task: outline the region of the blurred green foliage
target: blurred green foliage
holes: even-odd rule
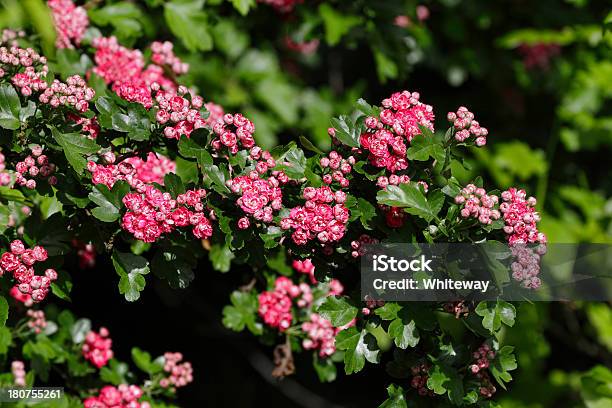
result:
[[[589,0],[543,0],[536,2],[439,0],[418,2],[409,0],[367,1],[307,1],[286,15],[253,0],[190,0],[102,1],[92,0],[85,2],[91,20],[103,28],[103,35],[115,35],[124,45],[143,47],[154,39],[175,41],[176,52],[191,64],[186,80],[204,96],[231,111],[242,111],[255,121],[257,141],[266,148],[304,135],[322,149],[330,148],[326,130],[331,117],[345,111],[359,96],[371,100],[382,99],[392,91],[406,88],[423,92],[423,100],[434,105],[440,121],[444,121],[444,110],[455,110],[445,100],[463,100],[490,131],[490,144],[461,166],[455,165],[452,174],[464,183],[481,174],[503,187],[518,185],[536,193],[543,216],[541,226],[552,242],[612,242],[612,208],[610,166],[612,142],[612,14],[609,2]],[[524,305],[520,309],[521,320],[505,334],[517,345],[520,371],[501,404],[508,407],[570,406],[612,407],[612,373],[605,365],[612,366],[612,313],[608,304]],[[1,0],[0,21],[1,27],[30,28],[39,35],[46,53],[53,53],[54,32],[43,0]],[[92,61],[74,59],[76,54],[64,49],[59,57],[63,73],[85,73]],[[534,66],[528,63],[529,53],[541,46],[552,46],[556,51]],[[314,52],[300,53],[287,44],[320,41]],[[427,7],[429,16],[420,20],[416,10],[419,5]],[[396,25],[396,16],[406,16],[408,24]]]

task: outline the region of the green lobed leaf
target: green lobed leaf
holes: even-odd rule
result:
[[[330,321],[334,327],[339,327],[347,324],[356,317],[358,310],[355,306],[351,305],[344,297],[328,296],[325,299],[317,309],[317,312],[324,318]]]
[[[344,356],[345,370],[347,374],[355,373],[361,371],[365,365],[366,360],[372,363],[378,363],[380,357],[378,348],[375,337],[371,334],[364,330],[359,331],[353,326],[338,333],[336,337],[336,346],[338,350],[345,350]]]
[[[444,194],[439,191],[432,192],[427,199],[418,184],[412,182],[402,184],[398,186],[391,185],[387,186],[384,190],[380,190],[377,195],[377,203],[402,208],[407,212],[422,218],[428,222],[435,218],[443,206],[444,200]]]
[[[407,150],[407,157],[411,160],[424,161],[429,160],[430,157],[434,159],[439,163],[444,161],[445,157],[445,152],[443,146],[433,137],[428,137],[421,134],[415,136],[410,143],[410,146]]]
[[[120,278],[118,285],[120,294],[124,295],[125,299],[130,302],[137,301],[140,297],[140,292],[144,290],[146,283],[144,276],[150,272],[149,263],[146,258],[130,253],[125,253],[114,250],[111,257],[115,270]]]
[[[378,408],[407,408],[407,404],[405,396],[405,392],[401,386],[396,386],[395,384],[391,384],[387,387],[388,399],[383,402]]]
[[[18,129],[20,126],[20,114],[21,106],[19,97],[13,86],[7,83],[0,84],[0,127],[7,129],[14,130]]]
[[[213,45],[212,38],[209,32],[206,12],[202,9],[204,5],[204,0],[200,0],[184,1],[176,0],[164,3],[164,17],[172,33],[182,40],[183,44],[191,51],[206,51],[211,49]]]
[[[4,327],[8,318],[9,314],[9,306],[7,301],[5,297],[4,296],[0,296],[0,327]]]
[[[246,326],[254,335],[259,335],[264,331],[261,323],[257,321],[257,316],[258,304],[256,294],[249,292],[235,291],[231,294],[230,299],[232,304],[228,305],[223,308],[223,316],[222,323],[227,328],[236,331],[242,331]]]
[[[113,188],[109,190],[107,186],[100,184],[96,185],[92,191],[88,196],[91,201],[99,206],[94,208],[90,211],[94,217],[104,222],[115,222],[120,217],[123,206],[122,201],[123,197],[129,192],[130,188],[126,182],[120,181],[113,185]]]
[[[420,339],[419,333],[414,320],[409,321],[408,323],[404,323],[404,322],[401,318],[397,318],[391,322],[388,329],[388,333],[394,340],[396,346],[402,349],[406,349],[408,346],[415,347],[418,343]]]
[[[62,133],[56,128],[52,126],[49,126],[53,137],[62,149],[67,160],[73,169],[78,175],[82,175],[87,165],[87,161],[83,156],[93,154],[99,151],[101,147],[94,141],[78,133]]]

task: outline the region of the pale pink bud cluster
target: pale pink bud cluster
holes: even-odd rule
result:
[[[347,224],[350,214],[349,210],[344,205],[346,198],[346,194],[341,190],[334,192],[327,186],[323,186],[318,188],[312,187],[306,187],[303,192],[303,196],[306,200],[305,205],[295,207],[291,209],[288,217],[281,220],[281,228],[285,230],[293,229],[292,238],[293,242],[299,245],[304,245],[310,241],[316,239],[323,244],[339,241],[344,236]]]
[[[56,44],[56,48],[72,48],[79,45],[89,25],[89,22],[86,10],[82,7],[77,7],[72,0],[48,0],[47,3],[51,10],[57,35]]]
[[[427,363],[422,363],[411,367],[411,371],[412,377],[410,384],[412,388],[416,389],[418,394],[421,396],[434,396],[433,391],[427,387],[427,383],[429,376],[429,371],[432,367]]]
[[[110,188],[118,181],[125,181],[129,183],[131,187],[140,192],[144,192],[145,186],[151,183],[165,184],[163,180],[165,174],[176,172],[176,163],[164,156],[151,152],[147,156],[144,160],[138,157],[127,158],[117,165],[113,164],[116,158],[112,152],[106,152],[103,157],[104,161],[111,164],[107,165],[97,164],[93,162],[88,162],[88,169],[92,174],[92,182],[95,184],[103,184]]]
[[[9,29],[2,29],[0,36],[0,45],[4,45],[8,44],[10,46],[18,46],[18,39],[25,37],[25,32],[21,30],[17,31]]]
[[[256,0],[260,3],[266,4],[271,6],[281,13],[288,13],[292,11],[297,4],[301,4],[304,0]]]
[[[324,183],[330,185],[334,182],[337,182],[341,187],[345,188],[349,186],[349,180],[345,177],[352,171],[352,167],[355,163],[355,159],[352,155],[345,159],[336,151],[331,151],[328,156],[325,156],[320,159],[320,164],[323,169],[323,174],[322,178]]]
[[[384,306],[386,301],[382,300],[377,300],[373,298],[369,295],[366,295],[364,299],[365,303],[366,303],[366,307],[362,308],[362,313],[367,316],[370,314],[373,309]]]
[[[57,279],[57,272],[53,269],[47,269],[44,275],[36,275],[33,266],[38,262],[43,262],[47,260],[48,256],[47,251],[41,246],[36,246],[28,250],[22,240],[15,240],[10,243],[10,250],[0,255],[0,276],[7,272],[11,272],[14,278],[17,282],[17,288],[23,294],[31,295],[33,302],[40,302],[46,297],[49,291],[50,284]]]
[[[150,243],[154,242],[165,233],[170,233],[178,227],[192,227],[192,234],[199,239],[205,239],[211,236],[213,231],[211,223],[204,213],[205,206],[202,201],[206,196],[205,189],[189,190],[185,193],[177,196],[176,200],[168,193],[163,193],[152,185],[146,185],[143,193],[129,193],[124,196],[123,202],[128,211],[124,215],[122,219],[122,228],[133,234],[135,238]]]
[[[4,46],[0,47],[0,79],[6,76],[11,78],[11,82],[19,89],[22,95],[28,97],[34,92],[44,91],[48,86],[45,80],[48,73],[47,59],[39,54],[32,48],[25,49],[15,45],[8,48]]]
[[[315,284],[317,281],[314,274],[315,270],[315,266],[312,263],[311,259],[306,259],[304,260],[294,260],[292,263],[292,267],[298,272],[304,274],[308,276],[311,284]]]
[[[239,113],[234,114],[225,114],[222,119],[212,124],[212,129],[215,135],[211,145],[216,150],[221,150],[225,148],[232,154],[236,154],[241,148],[250,149],[256,145],[253,136],[255,129],[254,123]]]
[[[160,66],[168,66],[175,74],[179,75],[187,73],[189,69],[189,65],[181,61],[173,52],[173,44],[168,41],[162,42],[156,41],[151,44],[152,57],[151,58],[152,62]]]
[[[174,353],[168,352],[164,354],[164,371],[170,374],[167,378],[160,379],[160,385],[162,388],[175,387],[177,388],[185,386],[193,381],[193,369],[190,362],[181,362],[183,359],[183,355],[178,352]]]
[[[0,186],[6,186],[10,184],[11,182],[11,176],[9,172],[5,171],[6,169],[6,159],[4,155],[0,151]]]
[[[546,244],[540,244],[533,248],[530,247],[525,244],[518,243],[510,246],[514,261],[511,265],[513,279],[521,283],[522,286],[529,289],[538,289],[541,285],[541,281],[538,276],[540,271],[540,257],[546,253]]]
[[[465,107],[462,106],[458,108],[457,112],[448,112],[447,117],[448,121],[452,123],[455,130],[455,139],[459,142],[464,142],[471,137],[475,137],[475,145],[479,147],[486,145],[488,130],[480,125],[478,121],[474,120],[474,114]]]
[[[336,351],[335,342],[335,337],[337,330],[332,325],[330,321],[315,313],[311,313],[309,321],[302,323],[301,328],[302,330],[308,337],[302,341],[302,346],[307,350],[319,350],[319,357],[329,357]]]
[[[378,244],[379,240],[370,236],[367,234],[362,234],[358,240],[351,241],[351,256],[355,258],[362,256],[366,253],[366,249],[363,245],[372,244]]]
[[[474,362],[469,368],[472,373],[475,374],[482,370],[486,369],[490,366],[490,361],[495,358],[495,351],[491,349],[489,345],[485,343],[476,350],[472,355]]]
[[[44,149],[40,146],[36,145],[31,148],[31,154],[27,156],[21,161],[17,162],[15,166],[15,185],[21,186],[30,189],[35,189],[37,185],[37,179],[46,179],[50,185],[56,185],[57,179],[53,174],[56,169],[55,164],[49,162],[49,158],[44,153]],[[0,172],[0,185],[7,185],[6,180]],[[0,164],[0,170],[4,165]]]
[[[139,402],[139,399],[143,396],[143,392],[140,387],[133,385],[122,384],[117,387],[111,386],[106,386],[101,389],[99,395],[95,396],[89,397],[83,401],[84,408],[151,408],[151,405],[147,401]]]
[[[35,333],[38,334],[42,332],[47,327],[47,323],[44,311],[40,310],[34,310],[30,309],[26,312],[29,319],[27,323],[28,327]]]
[[[526,198],[526,193],[523,189],[510,188],[509,190],[502,192],[501,196],[503,201],[499,207],[505,223],[504,231],[510,244],[546,243],[546,236],[537,230],[537,224],[540,220],[540,214],[535,211],[536,199],[533,197]]]
[[[273,222],[273,218],[274,212],[282,209],[282,192],[279,186],[279,181],[273,176],[266,178],[260,178],[259,172],[253,171],[247,176],[240,176],[228,181],[228,187],[235,193],[241,195],[236,201],[236,205],[240,207],[244,213],[258,221],[269,223]]]
[[[13,384],[18,387],[26,387],[26,374],[25,367],[23,361],[16,360],[11,363],[11,370],[13,377]]]
[[[472,218],[476,219],[481,223],[487,225],[491,224],[493,220],[499,219],[501,215],[499,211],[494,208],[498,203],[499,199],[497,195],[488,195],[485,189],[478,187],[473,184],[469,184],[464,188],[460,192],[455,198],[455,203],[461,206],[461,210],[460,213],[463,218]]]
[[[415,92],[402,91],[393,94],[388,98],[382,101],[383,109],[378,117],[369,116],[365,119],[366,131],[360,136],[360,145],[369,152],[369,162],[376,167],[382,167],[392,172],[396,172],[406,169],[408,165],[406,158],[406,142],[410,143],[414,136],[421,134],[421,126],[433,130],[433,123],[434,115],[432,106],[419,102],[419,94]]]
[[[474,361],[469,367],[470,372],[476,375],[476,376],[481,382],[479,389],[480,394],[488,399],[496,392],[496,388],[492,383],[489,375],[485,370],[490,367],[490,363],[495,357],[496,353],[489,345],[485,343],[474,352],[472,356]]]
[[[67,83],[54,79],[51,85],[45,89],[43,93],[39,97],[40,103],[48,104],[54,108],[61,106],[59,105],[72,107],[82,113],[89,111],[89,102],[95,97],[95,92],[92,88],[88,87],[86,81],[78,75],[74,75],[67,78]]]
[[[399,175],[393,174],[388,177],[386,176],[379,176],[377,180],[377,186],[381,189],[385,189],[389,185],[394,185],[396,186],[410,182],[410,177],[407,175]]]
[[[192,97],[191,100],[185,97],[188,93],[187,89],[183,87],[179,87],[178,94],[158,89],[159,85],[153,84],[152,89],[156,92],[154,97],[157,110],[156,115],[157,123],[162,126],[164,136],[170,139],[179,139],[183,135],[189,137],[192,131],[196,129],[202,128],[206,125],[206,121],[202,117],[199,110],[203,105],[203,101],[201,97],[197,96]]]
[[[109,336],[109,331],[102,326],[97,334],[95,331],[89,331],[86,336],[85,341],[82,346],[82,353],[85,359],[89,361],[98,368],[105,366],[114,354],[112,350],[112,341]]]

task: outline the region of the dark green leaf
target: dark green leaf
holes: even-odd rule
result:
[[[344,326],[356,317],[358,310],[356,307],[348,303],[346,299],[342,297],[328,296],[318,308],[317,311],[320,315],[331,322],[334,327]]]
[[[126,300],[130,302],[138,300],[140,296],[140,292],[144,289],[146,282],[144,276],[150,272],[148,261],[143,257],[129,253],[124,253],[114,250],[112,256],[112,260],[115,270],[120,278],[118,285],[120,294],[124,295]]]
[[[7,129],[14,130],[20,128],[20,120],[19,118],[21,106],[19,98],[13,86],[7,83],[0,84],[0,127]]]

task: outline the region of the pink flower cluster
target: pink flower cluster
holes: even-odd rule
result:
[[[134,50],[121,46],[115,37],[100,37],[93,40],[93,45],[96,49],[94,60],[96,65],[93,69],[94,73],[102,77],[107,84],[112,84],[112,89],[122,98],[131,102],[138,102],[148,109],[153,106],[152,90],[157,90],[161,88],[174,94],[176,90],[176,85],[172,80],[164,76],[163,68],[157,65],[150,65],[145,68],[145,63],[142,53],[138,50]]]
[[[458,108],[457,112],[448,112],[447,117],[448,121],[453,123],[455,131],[455,139],[460,142],[463,142],[473,135],[475,138],[475,144],[480,147],[485,145],[487,140],[488,130],[480,125],[478,121],[474,120],[474,114],[465,107],[462,106]]]
[[[138,157],[132,157],[126,159],[117,165],[111,163],[115,163],[115,155],[109,152],[103,156],[104,160],[112,164],[104,165],[88,162],[88,169],[92,174],[92,180],[94,184],[103,184],[110,188],[118,181],[122,180],[128,182],[130,186],[140,192],[144,192],[145,186],[154,182],[163,185],[163,179],[165,175],[176,171],[176,163],[164,156],[151,152],[147,156],[144,160]]]
[[[272,6],[278,11],[282,13],[288,13],[292,11],[297,4],[301,4],[304,0],[256,0],[260,3],[266,4]]]
[[[346,194],[342,191],[333,192],[328,186],[323,186],[318,188],[312,187],[306,187],[303,192],[303,196],[306,200],[305,205],[292,208],[288,217],[281,220],[281,228],[285,230],[293,229],[292,240],[298,245],[304,245],[310,241],[315,239],[324,244],[339,241],[344,235],[350,214],[349,210],[342,204],[346,201]]]
[[[31,295],[20,292],[17,285],[15,285],[10,289],[9,294],[10,296],[18,302],[22,303],[26,307],[30,307],[33,305],[33,301]]]
[[[477,187],[473,184],[469,184],[464,188],[460,192],[455,198],[455,203],[462,207],[460,213],[463,218],[475,218],[481,223],[487,225],[491,224],[493,220],[496,220],[500,218],[500,212],[494,208],[497,204],[499,200],[498,196],[494,195],[487,195],[486,189]]]
[[[0,258],[0,277],[6,272],[12,272],[17,282],[17,288],[23,294],[31,295],[33,302],[40,302],[46,297],[49,291],[50,284],[57,279],[57,272],[53,269],[47,269],[44,276],[36,275],[33,266],[38,262],[43,262],[47,260],[48,256],[47,251],[41,246],[36,246],[31,249],[26,249],[24,243],[20,240],[15,240],[10,243],[10,251],[4,252]]]
[[[239,113],[235,114],[225,114],[222,120],[218,120],[212,124],[212,129],[216,137],[211,144],[214,150],[221,150],[224,146],[232,154],[236,154],[241,148],[250,149],[256,145],[253,136],[255,129],[254,123]]]
[[[479,391],[482,396],[489,398],[496,392],[496,388],[493,384],[488,374],[485,370],[490,366],[490,361],[495,358],[495,351],[491,349],[489,345],[485,343],[478,350],[473,353],[473,358],[475,361],[469,368],[472,373],[481,381]]]
[[[201,97],[197,96],[192,97],[191,100],[184,97],[188,94],[188,90],[182,86],[178,88],[178,94],[171,92],[160,90],[158,84],[153,84],[152,88],[155,92],[155,101],[158,108],[156,115],[156,119],[158,123],[164,126],[163,133],[168,139],[179,139],[183,135],[189,137],[192,131],[196,129],[202,128],[206,125],[206,121],[202,117],[199,110],[203,105],[203,101]]]
[[[352,167],[355,163],[355,159],[352,155],[345,159],[336,151],[331,151],[328,156],[322,157],[320,160],[320,165],[325,170],[322,178],[324,183],[331,185],[335,180],[341,187],[345,188],[349,186],[349,181],[345,176],[349,174],[352,170]],[[330,170],[330,172],[326,172],[326,168]]]
[[[48,73],[47,59],[39,54],[32,48],[24,49],[14,45],[8,48],[6,47],[0,47],[0,78],[4,77],[12,72],[14,74],[11,78],[11,82],[18,88],[23,96],[30,96],[33,92],[44,91],[48,85],[45,79]]]
[[[429,376],[429,371],[431,367],[428,363],[422,363],[411,367],[412,378],[410,383],[412,388],[416,389],[418,394],[422,396],[434,396],[433,391],[427,387],[427,383]]]
[[[82,7],[77,7],[72,0],[48,0],[47,4],[51,10],[57,35],[56,44],[56,48],[74,48],[73,44],[77,46],[79,45],[89,25],[89,22],[86,10]]]
[[[25,367],[23,361],[16,360],[11,363],[11,370],[13,377],[13,384],[18,387],[26,387],[26,376]]]
[[[41,146],[36,145],[31,147],[31,155],[26,156],[23,160],[16,163],[15,168],[15,184],[30,189],[35,189],[37,185],[36,178],[46,179],[50,185],[56,185],[57,179],[53,174],[57,168],[53,163],[49,163],[48,157],[43,154],[44,150]],[[10,181],[10,175],[7,173],[0,173],[0,185],[8,185]],[[3,170],[4,164],[3,165],[4,157],[0,153],[0,171]]]
[[[204,104],[205,109],[209,112],[209,116],[205,119],[207,124],[212,127],[213,124],[220,120],[223,120],[223,117],[225,114],[223,107],[213,102],[208,102]]]
[[[277,328],[282,332],[291,326],[293,319],[291,311],[292,305],[292,299],[300,297],[298,301],[298,306],[303,307],[309,306],[312,302],[312,295],[310,287],[306,284],[295,285],[289,278],[282,276],[276,279],[274,290],[260,293],[258,298],[259,302],[259,307],[258,311],[265,324],[273,328]]]
[[[306,274],[309,278],[311,284],[317,283],[314,273],[315,271],[315,267],[310,259],[306,259],[304,260],[294,260],[292,263],[293,268],[299,273]]]
[[[362,256],[366,253],[366,249],[363,245],[372,244],[378,244],[379,240],[370,236],[366,234],[362,234],[358,240],[351,241],[351,250],[352,248],[351,256],[355,258]]]
[[[539,232],[536,225],[540,220],[540,215],[535,210],[536,200],[533,196],[526,199],[526,194],[524,190],[519,190],[515,188],[510,188],[509,190],[502,192],[501,196],[503,201],[500,205],[500,210],[503,215],[504,223],[505,221],[504,231],[510,244],[546,243],[546,237],[543,233]]]
[[[26,312],[29,319],[27,323],[28,327],[36,334],[40,333],[47,327],[47,323],[44,311],[40,310],[34,310],[30,309]]]
[[[149,152],[145,160],[139,157],[131,157],[124,160],[124,162],[132,165],[135,171],[135,177],[139,180],[145,183],[157,183],[163,186],[164,180],[164,176],[169,173],[176,173],[176,163],[164,156],[153,152]]]
[[[120,45],[115,37],[99,37],[94,39],[92,44],[96,51],[94,57],[95,65],[93,69],[94,73],[99,76],[108,84],[125,80],[136,77],[139,77],[145,65],[145,62],[142,53],[138,50],[129,49]]]
[[[160,384],[161,388],[176,387],[176,388],[185,386],[193,381],[193,370],[190,362],[181,362],[184,356],[180,353],[174,353],[168,352],[164,354],[164,371],[170,374],[169,377],[160,380]]]
[[[541,281],[538,276],[540,271],[540,257],[546,253],[546,244],[539,244],[536,248],[532,248],[524,244],[515,244],[510,247],[514,260],[514,261],[511,265],[513,279],[521,283],[522,286],[529,289],[538,289],[541,285]]]
[[[213,230],[210,222],[203,212],[205,207],[201,200],[207,195],[205,189],[189,190],[185,193],[179,195],[175,201],[169,193],[164,193],[151,185],[147,185],[142,193],[129,193],[124,196],[123,202],[128,211],[124,215],[122,219],[122,228],[133,234],[135,238],[150,243],[155,242],[162,234],[171,232],[177,227],[183,227],[192,226],[192,234],[199,239],[205,239],[212,235]]]
[[[378,117],[369,116],[365,121],[367,129],[360,137],[360,145],[369,152],[369,161],[373,166],[385,168],[392,172],[402,171],[408,167],[406,159],[406,142],[410,142],[414,136],[421,134],[421,126],[428,128],[433,131],[432,121],[434,118],[433,107],[419,102],[419,93],[404,91],[395,93],[389,98],[382,101],[383,109]]]
[[[55,108],[61,105],[67,106],[71,106],[79,112],[83,113],[89,110],[89,103],[95,95],[95,91],[86,84],[85,80],[78,75],[74,75],[67,78],[67,83],[54,79],[51,85],[45,89],[43,93],[39,97],[40,103],[48,104]]]
[[[473,353],[473,357],[474,363],[470,365],[470,371],[475,374],[484,369],[488,368],[491,360],[495,359],[495,351],[491,349],[492,348],[486,343],[481,346]]]
[[[85,117],[75,114],[71,113],[67,113],[66,117],[70,120],[74,122],[78,125],[81,125],[82,132],[87,133],[87,137],[91,139],[96,139],[100,131],[100,127],[96,117],[89,118]]]
[[[85,341],[82,347],[82,353],[85,359],[89,361],[98,368],[105,366],[112,357],[113,359],[112,341],[109,337],[109,332],[106,328],[101,327],[98,333],[93,331],[89,331],[86,336]]]
[[[168,65],[174,74],[180,75],[187,73],[189,69],[189,65],[183,62],[177,57],[175,55],[173,51],[173,45],[170,41],[160,42],[156,41],[151,44],[152,57],[151,58],[152,62],[160,66]]]
[[[333,327],[330,321],[315,313],[311,313],[309,321],[302,323],[301,328],[302,330],[308,337],[301,342],[305,350],[319,350],[319,357],[327,357],[332,355],[336,351],[335,342],[335,336],[339,330]]]
[[[240,176],[228,181],[229,188],[235,193],[241,195],[235,202],[247,215],[253,217],[255,220],[270,224],[273,220],[273,212],[282,209],[282,192],[279,186],[279,181],[273,176],[267,178],[260,178],[258,172],[254,171],[247,176]],[[246,216],[239,221],[239,228],[243,229],[247,228],[251,224]]]
[[[143,392],[140,387],[133,385],[122,384],[117,387],[111,386],[106,386],[101,389],[99,395],[90,397],[83,401],[84,408],[150,408],[151,406],[147,401],[139,402],[138,400],[143,396]]]

